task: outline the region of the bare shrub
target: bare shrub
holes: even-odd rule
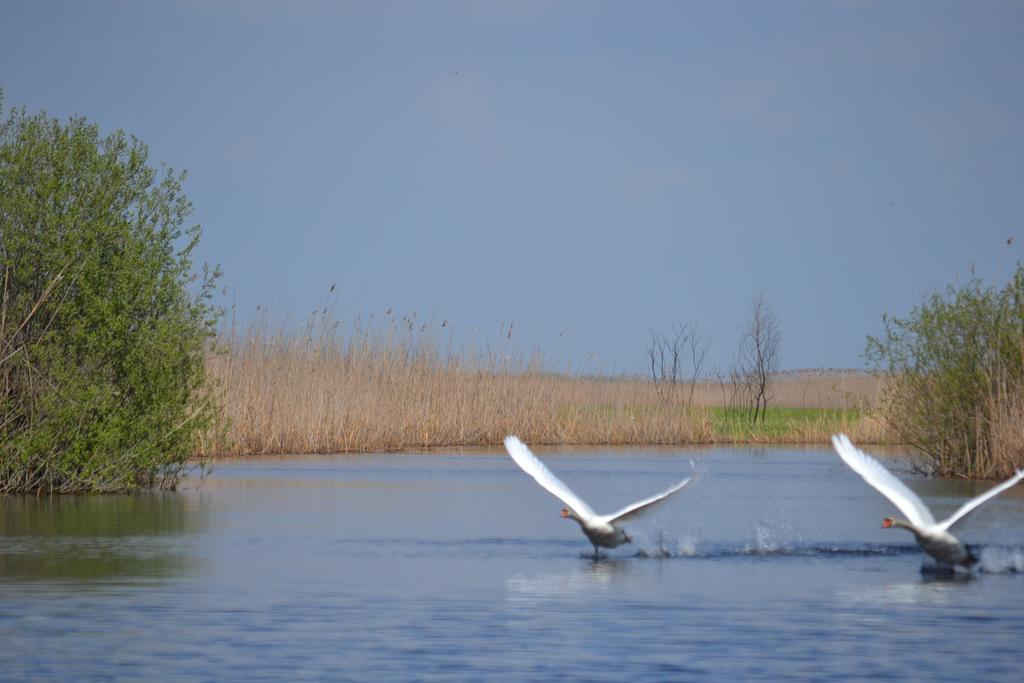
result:
[[[686,405],[692,405],[695,388],[700,381],[705,361],[713,340],[703,337],[697,324],[675,323],[670,335],[651,330],[647,352],[652,381],[658,394],[669,403],[673,403],[682,390],[688,391]]]
[[[762,292],[753,298],[748,309],[748,315],[734,359],[731,376],[736,396],[742,397],[748,408],[752,421],[764,420],[765,412],[772,397],[771,381],[781,365],[780,334],[777,317]]]

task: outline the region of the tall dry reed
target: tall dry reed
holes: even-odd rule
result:
[[[209,373],[222,387],[225,420],[222,431],[210,434],[203,448],[205,454],[387,451],[452,446],[493,445],[512,432],[533,444],[679,444],[708,443],[723,439],[712,429],[712,420],[703,404],[664,399],[651,382],[640,378],[605,379],[544,372],[542,357],[519,358],[505,349],[484,352],[463,348],[453,350],[447,326],[423,325],[414,316],[386,318],[377,328],[355,324],[349,329],[322,313],[302,329],[289,332],[284,325],[258,320],[245,330],[222,335],[217,351],[209,357]],[[801,440],[823,442],[830,436],[823,424],[819,433],[800,433]]]
[[[990,423],[989,428],[989,444],[986,454],[989,460],[985,464],[985,477],[1005,476],[1024,463],[1024,393],[1018,391],[1003,396],[1001,400],[993,401],[989,408]]]
[[[879,375],[855,371],[816,369],[781,371],[771,376],[770,390],[770,407],[798,408],[823,408],[839,410],[869,410],[878,405],[884,391],[885,379]],[[707,406],[727,406],[735,404],[735,389],[729,376],[722,376],[697,383],[692,394],[693,404]]]

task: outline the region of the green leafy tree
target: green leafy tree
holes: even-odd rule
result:
[[[976,278],[962,286],[931,295],[905,318],[883,317],[885,335],[868,338],[866,357],[891,377],[887,390],[886,419],[898,436],[924,454],[932,473],[966,477],[993,477],[1009,475],[1024,454],[1020,436],[1024,402],[1024,270],[1020,266],[1005,288],[986,287]]]
[[[175,487],[199,438],[213,423],[218,407],[206,377],[205,356],[219,314],[210,301],[219,272],[204,267],[194,275],[192,255],[200,237],[200,226],[186,226],[192,207],[181,189],[185,175],[151,168],[146,145],[120,131],[102,137],[97,126],[77,117],[64,122],[15,108],[0,123],[0,280],[0,490],[47,492],[132,490],[141,487]]]

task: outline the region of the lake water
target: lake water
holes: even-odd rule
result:
[[[879,528],[892,507],[823,447],[803,449],[535,449],[556,473],[601,513],[665,488],[691,472],[690,459],[707,472],[695,486],[629,527],[638,542],[609,551],[598,562],[575,522],[559,518],[560,505],[497,450],[423,454],[258,458],[217,462],[214,474],[178,493],[112,497],[0,498],[0,679],[294,680],[351,679],[578,680],[767,679],[1021,680],[1024,607],[1024,484],[991,502],[958,529],[967,542],[981,545],[983,570],[948,580],[921,573],[922,555],[907,532]],[[902,473],[940,517],[988,485],[915,478]]]

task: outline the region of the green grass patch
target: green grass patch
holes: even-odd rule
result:
[[[712,407],[707,409],[713,431],[719,439],[729,441],[770,441],[803,440],[812,435],[825,435],[841,431],[859,420],[866,412],[861,409],[810,408],[768,407],[763,420],[759,420],[756,424],[750,420],[750,410],[719,407]]]

